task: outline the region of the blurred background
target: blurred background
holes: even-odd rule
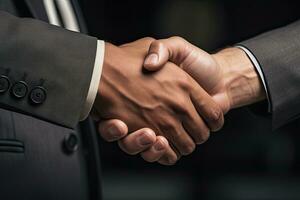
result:
[[[221,200],[277,200],[300,199],[300,144],[300,132],[288,131],[291,126],[296,126],[300,128],[300,123],[297,122],[276,131],[272,131],[271,120],[254,114],[247,108],[232,111],[227,115],[224,129],[212,135],[208,142],[198,147],[194,154],[184,158],[174,166],[168,167],[146,163],[139,157],[128,156],[121,152],[116,144],[110,144],[103,142],[101,148],[104,180],[103,189],[105,200],[183,200]],[[81,2],[91,35],[116,44],[126,43],[147,36],[162,38],[177,35],[185,38],[189,41],[208,51],[214,51],[256,35],[262,32],[282,26],[299,19],[300,15],[298,1],[254,0],[249,1],[227,0],[142,0],[138,1],[132,0],[82,0]]]

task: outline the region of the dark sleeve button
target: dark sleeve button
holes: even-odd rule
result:
[[[33,102],[31,103],[38,104],[42,104],[46,99],[46,91],[43,87],[39,86],[34,88],[31,91],[30,96],[30,100]]]
[[[75,134],[71,133],[71,134],[66,135],[64,139],[64,146],[66,153],[70,153],[68,154],[76,152],[78,148],[78,144],[79,142],[77,136]]]
[[[1,75],[0,78],[0,93],[4,93],[5,92],[9,89],[10,83],[9,79],[8,78],[8,77]]]
[[[14,97],[18,98],[22,98],[26,96],[28,90],[27,85],[24,81],[20,81],[16,83],[15,83],[12,88],[11,91]]]

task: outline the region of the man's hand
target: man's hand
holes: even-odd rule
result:
[[[170,61],[177,65],[192,76],[213,98],[220,106],[224,113],[228,112],[230,109],[253,103],[261,100],[265,98],[265,93],[253,65],[244,52],[238,48],[231,48],[225,49],[215,54],[210,54],[189,43],[185,40],[179,37],[172,37],[168,39],[158,40],[152,42],[146,60],[145,58],[144,67],[150,71],[156,71],[164,67],[164,64]],[[100,124],[100,128],[106,127],[109,123],[121,137],[125,137],[128,132],[126,124],[119,120],[112,121],[108,121]],[[145,152],[155,158],[158,153],[152,149],[157,144],[153,142],[150,149],[141,153],[145,160],[152,162],[149,158],[144,156]],[[156,137],[152,135],[152,141],[159,141],[163,138],[154,139]],[[107,132],[109,131],[102,131],[106,133],[105,137],[108,138],[112,135]],[[165,144],[165,150],[168,146],[167,141],[159,143],[161,144]]]
[[[142,157],[151,162],[157,161],[163,164],[173,164],[178,160],[180,156],[190,154],[195,148],[195,144],[200,144],[208,139],[210,130],[214,131],[219,129],[223,124],[223,115],[222,110],[202,88],[186,73],[171,63],[166,63],[162,69],[154,73],[150,73],[143,70],[142,67],[152,39],[143,39],[130,44],[125,45],[119,48],[110,44],[106,44],[106,51],[103,71],[100,84],[99,91],[94,107],[94,112],[101,119],[120,119],[127,124],[115,120],[103,122],[99,128],[102,136],[108,140],[123,139],[119,141],[120,147],[126,152],[130,154],[136,154],[142,152]],[[134,133],[122,138],[127,134],[127,130]],[[165,137],[155,137],[155,134]]]
[[[226,113],[231,109],[254,103],[265,98],[265,93],[260,80],[256,72],[254,67],[244,51],[238,48],[227,48],[215,54],[209,54],[179,37],[172,37],[168,39],[157,40],[152,43],[143,67],[150,71],[155,71],[162,68],[166,62],[171,61],[180,67],[195,79],[214,99],[222,108],[224,113]]]

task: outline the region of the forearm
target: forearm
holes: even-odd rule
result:
[[[255,68],[250,60],[244,51],[238,48],[227,48],[213,55],[216,60],[221,67],[222,65],[223,74],[223,78],[225,89],[225,91],[229,101],[229,105],[230,109],[237,108],[243,106],[252,104],[262,100],[266,98],[266,94],[259,76]]]

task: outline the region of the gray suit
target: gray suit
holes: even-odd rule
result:
[[[271,105],[273,128],[277,128],[294,121],[300,117],[300,42],[300,21],[297,22],[282,28],[265,33],[249,40],[245,41],[240,44],[249,49],[258,61],[263,72],[266,83],[269,98]],[[266,111],[267,106],[265,106]]]
[[[74,130],[79,120],[80,113],[86,98],[94,65],[97,39],[81,34],[68,31],[37,20],[29,19],[23,19],[13,16],[32,17],[47,21],[46,13],[40,0],[15,1],[5,0],[0,0],[0,107],[0,198],[4,200],[32,200],[36,199],[51,200],[78,199],[82,200],[89,199],[101,199],[100,188],[98,136],[94,130],[93,124],[88,120],[82,123]],[[77,3],[73,1],[80,24],[81,29],[85,30]],[[11,15],[3,11],[13,13]]]

